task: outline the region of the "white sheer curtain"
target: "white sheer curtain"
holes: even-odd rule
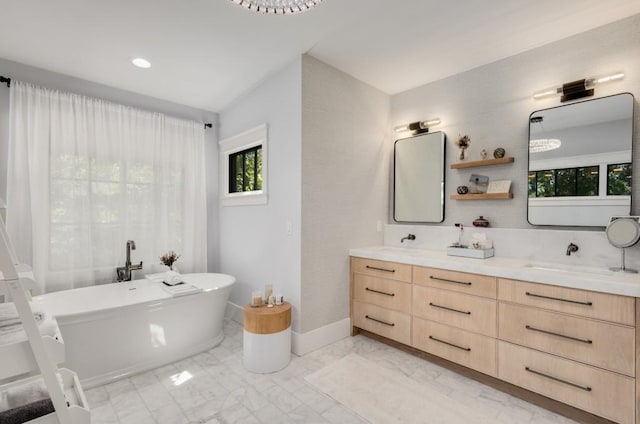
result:
[[[54,291],[114,281],[115,267],[124,265],[126,240],[135,240],[137,249],[132,254],[132,262],[144,261],[144,273],[163,270],[158,257],[170,249],[182,254],[176,265],[181,272],[200,272],[206,270],[206,208],[203,124],[170,117],[92,98],[43,88],[12,80],[10,96],[10,135],[7,198],[7,226],[20,260],[31,265],[43,292]]]

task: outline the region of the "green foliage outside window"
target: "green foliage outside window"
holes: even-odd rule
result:
[[[229,155],[229,193],[257,191],[262,190],[262,146],[260,145],[238,152]]]
[[[632,163],[623,163],[621,164],[616,164],[608,165],[607,170],[607,195],[631,195],[631,187]]]
[[[528,180],[528,189],[529,197],[555,197],[578,196],[598,196],[599,166],[557,169],[534,171],[529,173]]]

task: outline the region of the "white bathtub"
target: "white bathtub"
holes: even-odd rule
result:
[[[85,389],[93,387],[190,356],[213,347],[223,340],[223,318],[231,287],[235,281],[234,277],[223,274],[204,273],[182,275],[184,281],[201,288],[202,292],[177,297],[173,297],[162,289],[162,285],[146,279],[88,287],[52,293],[34,297],[34,302],[56,317],[65,345],[65,366],[77,372]]]

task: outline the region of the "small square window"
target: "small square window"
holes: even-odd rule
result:
[[[220,141],[220,178],[222,198],[221,202],[223,206],[261,204],[267,204],[267,125],[262,125],[253,129],[224,140]]]
[[[247,192],[258,191],[262,190],[262,144],[239,152],[228,155],[229,164],[229,193]]]

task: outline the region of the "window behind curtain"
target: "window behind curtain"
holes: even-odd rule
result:
[[[91,98],[42,88],[16,81],[11,88],[11,128],[7,204],[7,226],[21,261],[32,265],[42,292],[114,281],[115,267],[124,265],[126,240],[135,239],[137,248],[132,254],[132,262],[144,261],[145,268],[138,276],[163,269],[158,257],[170,249],[182,255],[176,266],[183,272],[198,272],[206,270],[206,196],[204,174],[204,128],[202,123],[184,120]]]

